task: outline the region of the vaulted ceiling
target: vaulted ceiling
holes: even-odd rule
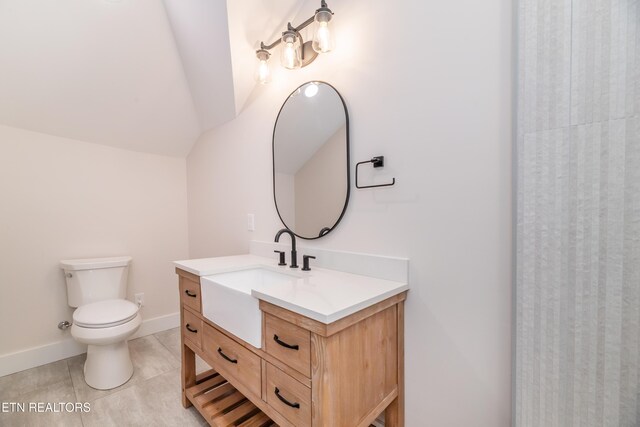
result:
[[[0,124],[91,142],[134,150],[174,156],[186,156],[201,133],[234,118],[242,109],[255,87],[253,76],[255,61],[254,51],[260,39],[273,38],[299,10],[303,0],[132,0],[0,0]]]

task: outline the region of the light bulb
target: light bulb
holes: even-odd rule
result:
[[[284,67],[289,69],[293,69],[300,68],[301,64],[301,59],[300,54],[299,43],[298,38],[295,32],[291,31],[287,31],[283,33],[282,41],[281,62]]]
[[[334,42],[331,19],[332,21],[332,13],[328,10],[319,9],[316,13],[314,20],[315,24],[314,34],[312,46],[315,51],[319,53],[327,53],[334,49],[335,40]]]
[[[325,53],[331,50],[330,41],[330,37],[331,35],[328,26],[327,22],[321,22],[318,27],[315,40],[317,40],[316,46],[318,52]]]
[[[257,50],[256,55],[259,61],[255,76],[256,81],[262,84],[268,84],[271,80],[271,75],[268,63],[268,61],[270,54],[265,50],[262,49],[258,51]]]
[[[266,84],[266,83],[270,82],[270,72],[268,64],[266,60],[263,60],[259,62],[257,73],[257,81],[262,84]]]
[[[284,50],[283,55],[283,65],[287,68],[295,68],[295,51],[294,44],[292,43],[286,43],[283,47]]]

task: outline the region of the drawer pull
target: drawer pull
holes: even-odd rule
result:
[[[186,329],[191,332],[193,333],[197,333],[198,331],[197,329],[193,329],[189,326],[191,325],[187,323],[186,325]]]
[[[300,408],[300,404],[296,402],[297,403],[292,403],[290,402],[279,394],[280,392],[278,388],[276,386],[274,392],[280,401],[281,401],[285,404],[291,407],[298,409]]]
[[[299,345],[291,345],[284,342],[280,340],[278,336],[274,334],[273,340],[283,347],[295,350],[299,350]]]
[[[222,349],[219,347],[217,351],[223,358],[232,363],[237,364],[238,362],[238,360],[236,359],[232,359],[223,353]]]
[[[197,297],[197,294],[193,293],[192,294],[189,290],[185,290],[185,294],[190,297],[194,297],[193,298]]]

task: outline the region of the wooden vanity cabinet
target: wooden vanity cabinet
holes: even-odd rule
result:
[[[182,401],[184,407],[195,405],[211,426],[259,426],[276,425],[292,427],[367,427],[385,410],[385,427],[404,426],[404,309],[405,291],[330,324],[325,324],[261,300],[260,307],[263,313],[263,333],[262,348],[257,349],[201,316],[200,277],[177,268],[181,297]],[[214,368],[199,375],[195,373],[195,354]]]

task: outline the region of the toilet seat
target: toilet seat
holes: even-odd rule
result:
[[[121,299],[112,299],[92,303],[81,306],[73,312],[73,323],[79,327],[95,329],[108,328],[124,324],[130,321],[136,317],[139,309],[137,305],[127,300]]]

